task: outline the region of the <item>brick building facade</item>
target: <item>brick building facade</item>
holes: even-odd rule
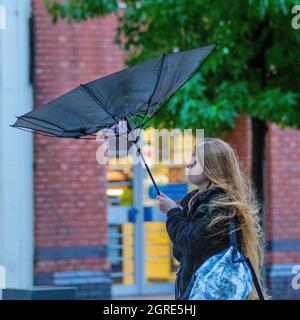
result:
[[[110,268],[107,253],[107,231],[105,167],[96,163],[95,154],[97,146],[95,140],[85,141],[64,139],[60,140],[36,135],[34,143],[35,175],[34,174],[35,210],[35,285],[74,285],[79,288],[79,298],[109,299],[111,295]],[[60,22],[54,27],[40,0],[32,0],[32,12],[34,23],[34,104],[38,106],[62,94],[83,82],[108,74],[123,68],[124,54],[113,44],[116,22],[113,16],[77,24]],[[267,136],[265,181],[266,185],[266,233],[268,242],[266,259],[268,284],[274,298],[300,298],[300,292],[291,288],[292,266],[300,263],[299,213],[300,201],[300,157],[300,131],[289,129],[280,129],[277,125],[269,124]],[[236,129],[225,138],[236,148],[247,174],[250,174],[251,148],[251,121],[245,116],[238,118]]]
[[[299,273],[300,257],[300,221],[299,217],[300,199],[300,134],[299,130],[287,128],[283,129],[271,123],[268,128],[266,155],[266,170],[265,174],[266,184],[265,190],[266,194],[266,219],[267,252],[266,260],[268,284],[274,299],[300,299],[300,289],[293,288],[292,283],[297,268]]]
[[[93,140],[57,139],[36,135],[34,143],[35,175],[34,174],[35,210],[35,285],[70,285],[78,287],[78,298],[91,298],[106,299],[110,297],[110,267],[107,255],[107,236],[106,191],[105,166],[100,166],[96,161],[97,142]],[[101,22],[95,20],[79,24],[70,24],[61,22],[52,27],[50,18],[43,6],[43,1],[35,0],[31,3],[34,27],[34,105],[38,106],[60,95],[81,83],[87,82],[93,79],[113,72],[123,68],[123,54],[112,43],[116,21],[111,17],[104,18]]]

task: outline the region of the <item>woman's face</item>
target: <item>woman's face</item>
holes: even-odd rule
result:
[[[199,160],[195,155],[193,152],[191,160],[186,166],[187,170],[187,176],[189,181],[193,184],[197,186],[200,186],[208,182],[208,180],[206,176],[204,175],[202,166],[201,165]]]

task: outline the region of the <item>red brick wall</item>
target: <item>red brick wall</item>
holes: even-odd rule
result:
[[[35,262],[36,284],[54,284],[54,276],[64,271],[100,270],[109,272],[109,265],[107,257],[107,244],[108,240],[107,221],[105,167],[100,165],[96,161],[96,152],[98,145],[94,140],[83,140],[54,138],[41,136],[35,136],[35,239],[36,255]],[[32,7],[34,22],[35,44],[35,76],[34,97],[35,105],[39,106],[75,87],[86,82],[124,68],[123,63],[123,54],[113,42],[116,24],[114,16],[107,17],[78,24],[71,24],[60,22],[54,26],[44,8],[42,0],[32,0]],[[97,247],[102,248],[102,254],[97,255]]]
[[[241,167],[246,174],[250,177],[251,169],[251,151],[252,146],[251,123],[251,119],[244,115],[242,115],[236,119],[235,124],[235,129],[224,135],[223,139],[227,142],[233,147],[237,154],[239,158]]]
[[[273,124],[269,128],[267,144],[267,164],[266,173],[267,179],[266,192],[268,196],[266,203],[267,212],[266,221],[266,231],[268,240],[277,241],[282,244],[280,246],[289,250],[279,251],[275,250],[268,255],[268,263],[300,263],[300,251],[296,241],[292,245],[289,240],[295,240],[300,242],[300,218],[299,220],[300,203],[300,131],[288,128],[283,129]]]
[[[268,252],[266,258],[268,281],[268,285],[274,299],[300,299],[300,290],[292,287],[292,280],[295,275],[293,272],[293,267],[300,264],[300,221],[299,217],[300,199],[300,131],[295,129],[287,128],[283,129],[274,124],[270,124],[267,136],[266,156],[267,160],[266,165],[266,184],[265,188],[266,198],[265,204],[266,208],[265,225],[265,230],[268,243]]]

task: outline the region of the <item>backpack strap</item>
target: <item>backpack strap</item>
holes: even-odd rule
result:
[[[261,289],[259,283],[257,276],[253,267],[248,257],[245,257],[245,260],[249,267],[251,272],[253,282],[258,295],[260,300],[265,300]],[[236,217],[232,217],[234,218],[230,219],[230,245],[233,246],[237,247],[237,236],[235,228],[236,226]]]
[[[254,284],[256,290],[260,300],[265,300],[257,278],[257,276],[251,263],[248,257],[245,257],[245,260],[249,267],[252,275],[252,277]]]

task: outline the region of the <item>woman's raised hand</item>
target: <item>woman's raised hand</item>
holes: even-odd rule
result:
[[[159,202],[160,211],[165,214],[171,209],[178,206],[177,205],[176,202],[171,199],[161,192],[159,196],[158,194],[156,198]]]

